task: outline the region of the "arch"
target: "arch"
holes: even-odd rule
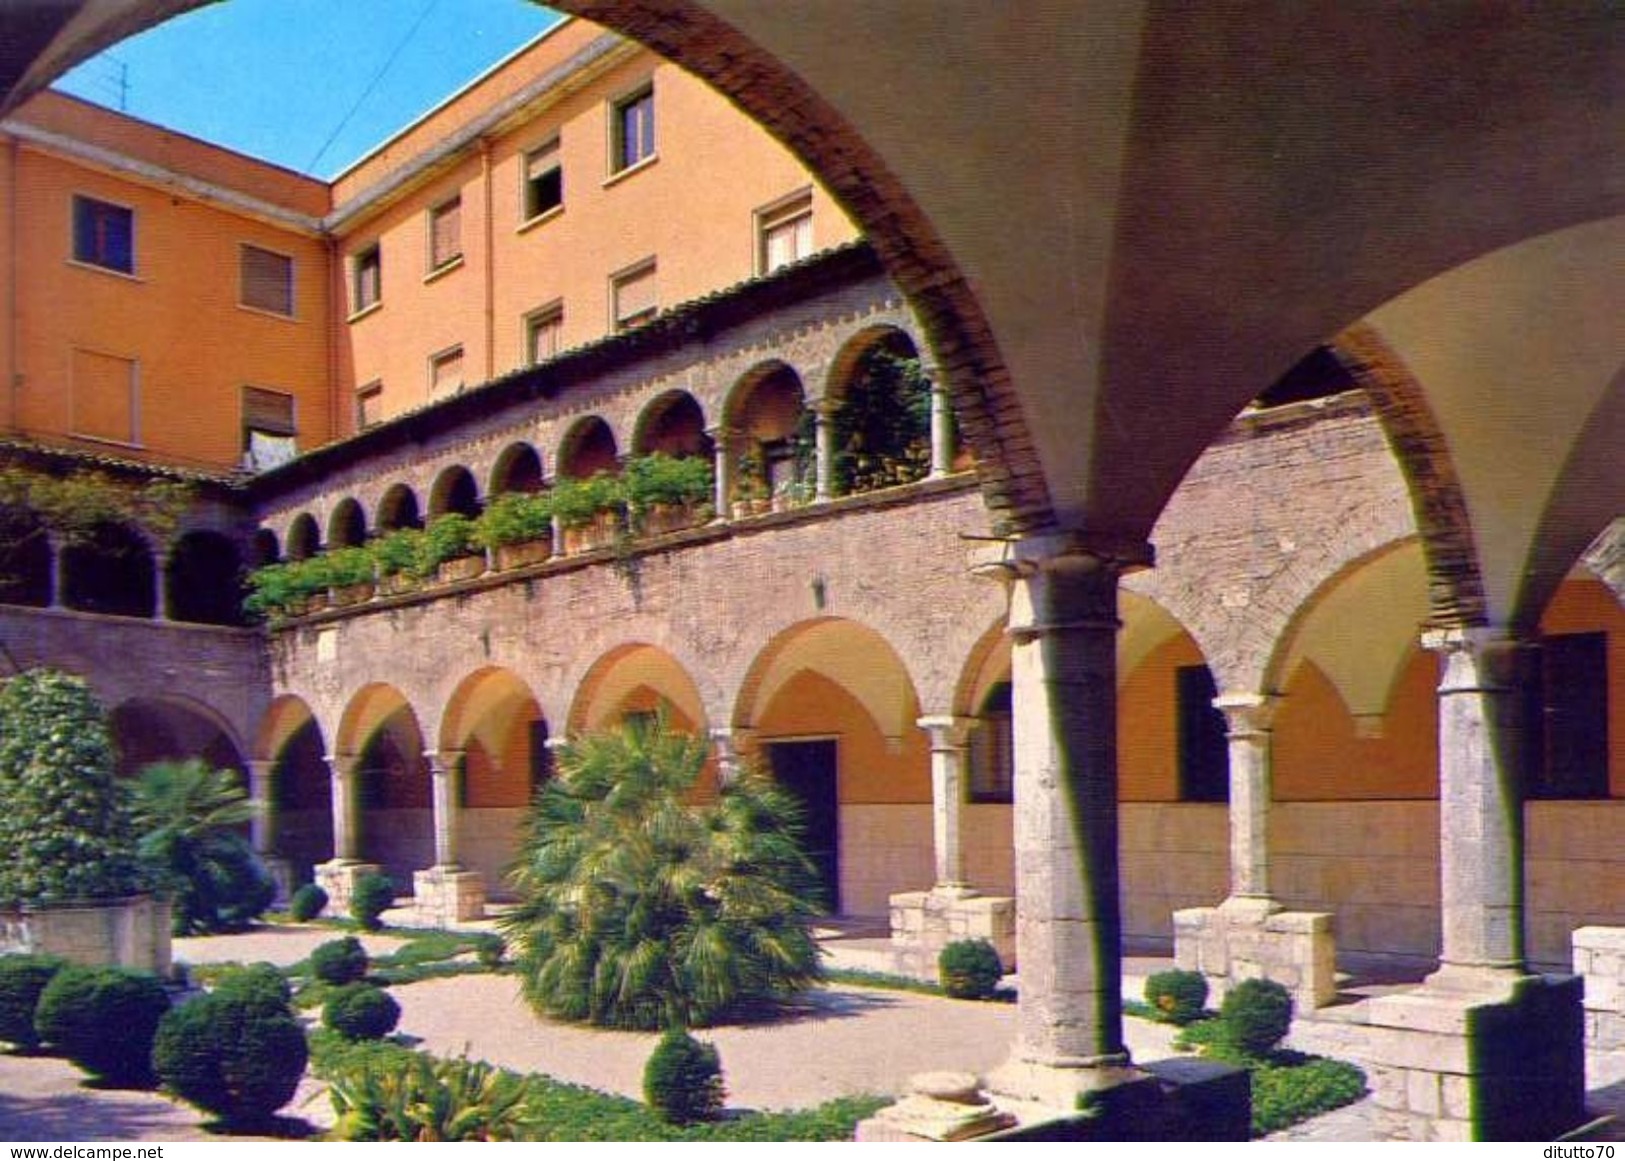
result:
[[[61,555],[64,603],[69,609],[120,616],[151,618],[156,614],[157,572],[151,548],[143,536],[127,524],[101,523],[86,535],[68,543]]]
[[[663,393],[647,403],[639,414],[633,437],[634,454],[645,455],[658,452],[676,458],[700,456],[710,458],[713,454],[713,441],[706,431],[707,424],[701,405],[689,392],[681,390],[672,390]]]
[[[38,515],[25,509],[8,507],[0,510],[0,603],[44,607],[52,603],[55,571],[50,533]]]
[[[170,618],[179,621],[228,626],[244,624],[242,565],[237,544],[222,533],[204,530],[189,532],[179,539],[171,553],[166,569],[166,588]]]
[[[423,525],[416,493],[408,484],[397,482],[388,488],[379,502],[375,524],[377,531],[381,533],[403,529],[418,529]]]
[[[313,556],[320,550],[321,544],[320,530],[314,515],[307,513],[299,513],[290,524],[286,540],[286,550],[288,559],[292,561],[306,560]]]
[[[112,710],[109,723],[119,757],[119,773],[132,776],[151,763],[200,758],[215,768],[232,769],[242,775],[246,769],[242,748],[232,727],[222,714],[206,704],[177,696],[131,697]]]
[[[473,475],[464,465],[454,465],[441,471],[436,478],[431,489],[428,515],[430,520],[453,513],[473,519],[480,514],[480,500],[477,484]]]
[[[708,724],[702,698],[696,683],[680,662],[668,652],[655,645],[639,642],[621,644],[593,662],[577,689],[568,718],[569,733],[594,732],[614,726],[626,715],[662,710],[675,730],[701,732]]]
[[[335,742],[339,761],[353,761],[357,788],[357,849],[362,859],[383,866],[400,891],[409,892],[414,870],[434,864],[432,801],[423,734],[416,712],[399,690],[386,683],[372,683],[355,692],[344,712]]]
[[[919,715],[918,702],[910,675],[899,654],[882,634],[863,624],[843,618],[830,617],[802,621],[779,632],[752,662],[735,704],[734,726],[752,727],[760,711],[782,692],[787,682],[803,670],[816,670],[849,690],[885,737],[902,738],[916,732],[915,720]]]
[[[769,360],[750,369],[730,390],[724,404],[724,427],[727,433],[729,457],[733,465],[733,499],[763,499],[784,483],[810,481],[813,477],[813,415],[808,408],[801,378],[791,366],[780,360]]]
[[[296,696],[286,695],[273,700],[261,721],[254,748],[256,760],[269,766],[275,852],[286,859],[298,881],[309,881],[314,865],[334,856],[331,770],[327,761],[328,750],[320,725],[305,702]]]
[[[251,539],[249,561],[251,567],[261,567],[275,563],[281,558],[281,548],[276,532],[272,529],[263,527],[255,530]]]
[[[506,447],[499,455],[492,470],[488,495],[495,496],[510,492],[533,493],[541,491],[544,486],[544,476],[541,456],[533,446],[524,442],[517,442]]]
[[[585,479],[601,472],[613,474],[618,470],[619,460],[615,436],[608,423],[601,417],[595,415],[581,417],[569,428],[561,442],[555,463],[558,473],[569,478]]]
[[[328,548],[356,547],[365,543],[367,532],[365,513],[359,501],[352,497],[346,497],[337,504],[329,519],[326,543]]]

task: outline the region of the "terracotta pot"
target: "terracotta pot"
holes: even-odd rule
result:
[[[500,570],[509,570],[544,562],[552,557],[552,544],[551,537],[496,546],[494,553],[496,567]]]

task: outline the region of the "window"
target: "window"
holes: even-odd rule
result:
[[[250,471],[263,471],[290,461],[297,455],[295,415],[295,402],[293,396],[284,392],[245,385],[242,392],[243,466]]]
[[[654,90],[650,85],[616,102],[612,110],[612,172],[620,172],[650,159],[655,155],[654,119]]]
[[[1009,682],[1001,682],[992,686],[984,699],[978,721],[969,738],[969,763],[968,800],[973,803],[1013,803],[1013,733],[1012,688]]]
[[[76,348],[72,353],[71,380],[71,421],[73,433],[81,436],[131,445],[138,441],[138,365],[134,360]]]
[[[364,430],[382,423],[383,386],[381,381],[374,381],[359,388],[356,393],[356,430]]]
[[[529,221],[561,206],[563,202],[562,167],[559,148],[559,141],[556,139],[524,155],[522,203],[523,219]]]
[[[438,399],[461,392],[464,386],[463,365],[463,348],[459,346],[432,356],[430,360],[430,400]]]
[[[462,258],[461,235],[461,197],[455,197],[429,210],[429,267],[432,273]]]
[[[1530,749],[1528,797],[1538,799],[1608,798],[1610,794],[1609,770],[1608,637],[1605,632],[1547,635],[1541,643],[1540,662],[1530,677],[1529,704],[1532,711],[1529,732]]]
[[[359,313],[377,305],[381,299],[381,253],[379,245],[375,244],[356,253],[352,260],[352,313]]]
[[[289,317],[294,314],[293,261],[291,257],[244,243],[240,249],[241,284],[240,301],[243,306]]]
[[[757,261],[759,273],[766,274],[809,256],[813,248],[811,193],[806,192],[757,213],[759,239]]]
[[[525,320],[525,365],[534,365],[550,359],[559,353],[562,343],[563,321],[563,305],[556,303],[530,314]]]
[[[73,200],[73,254],[76,261],[127,274],[134,273],[133,222],[134,213],[132,209],[77,194]]]
[[[1211,671],[1204,665],[1178,667],[1175,673],[1180,797],[1182,801],[1221,803],[1229,800],[1228,732],[1225,716],[1212,705],[1217,692]]]
[[[614,330],[624,330],[650,322],[658,312],[657,284],[656,279],[657,268],[654,260],[650,259],[612,277],[612,309]]]

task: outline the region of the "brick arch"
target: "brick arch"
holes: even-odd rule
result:
[[[471,516],[476,514],[481,499],[478,482],[473,472],[463,464],[457,463],[446,467],[437,474],[429,494],[427,513],[429,520],[455,511]]]
[[[638,411],[629,447],[634,454],[643,455],[649,453],[648,443],[677,410],[691,407],[699,420],[699,427],[689,442],[694,445],[679,454],[710,456],[711,452],[711,440],[705,433],[715,422],[715,418],[706,415],[704,405],[692,392],[679,388],[670,388],[658,392],[643,402]]]
[[[776,58],[733,27],[688,0],[565,0],[552,7],[585,17],[638,41],[714,86],[795,154],[824,184],[859,225],[921,319],[952,397],[960,429],[975,453],[984,497],[1000,531],[1033,529],[1054,523],[1044,472],[1022,415],[1019,397],[976,295],[931,223],[881,157],[835,107]]]
[[[261,717],[249,754],[250,758],[256,760],[275,760],[289,741],[308,723],[313,724],[325,740],[329,736],[309,703],[298,695],[286,694],[274,698]]]
[[[644,641],[629,641],[597,656],[577,684],[566,724],[571,737],[588,729],[591,709],[619,667],[641,655],[652,654],[661,667],[660,678],[676,679],[672,682],[662,681],[656,692],[671,701],[683,715],[691,719],[697,729],[703,731],[710,721],[704,699],[690,667],[668,649]]]
[[[1338,335],[1328,349],[1371,400],[1410,491],[1416,527],[1421,536],[1427,566],[1431,618],[1436,624],[1456,626],[1483,625],[1487,620],[1487,604],[1467,502],[1446,441],[1419,380],[1373,327],[1359,322]]]
[[[329,548],[358,546],[366,540],[368,530],[365,512],[359,501],[353,497],[347,495],[335,505],[329,517],[325,542]]]
[[[506,445],[493,462],[488,479],[487,495],[493,496],[509,491],[539,491],[545,479],[545,464],[539,451],[529,442],[521,440]]]
[[[621,453],[622,445],[610,423],[601,416],[593,414],[579,417],[568,426],[560,440],[553,460],[555,473],[585,478],[599,470],[614,471],[615,461]],[[574,461],[587,440],[607,438],[607,446],[610,454],[608,463],[597,463],[585,472]]]
[[[821,387],[822,399],[844,399],[863,359],[874,349],[905,343],[917,358],[923,354],[914,336],[909,334],[905,328],[891,324],[875,323],[863,327],[843,341],[831,362]]]
[[[288,524],[283,540],[285,551],[289,560],[306,559],[320,550],[322,542],[320,526],[313,513],[306,511],[301,511],[292,517]]]
[[[864,707],[884,734],[906,737],[914,728],[914,721],[899,716],[911,701],[916,710],[919,706],[918,683],[901,653],[886,635],[861,621],[846,617],[816,617],[779,628],[753,657],[737,692],[730,723],[739,727],[753,727],[770,698],[764,695],[764,682],[780,658],[804,644],[810,633],[824,627],[837,626],[858,635],[859,641],[879,649],[885,661],[893,666],[906,687],[906,696],[898,703],[881,705],[878,691],[853,688],[855,671],[831,676],[831,680],[844,687]],[[871,668],[863,676],[875,676]],[[896,710],[897,714],[886,714],[887,709]]]
[[[959,716],[975,716],[988,682],[981,679],[1007,640],[1007,618],[1002,617],[995,620],[980,636],[967,654],[954,689],[950,712]]]
[[[416,491],[410,484],[397,482],[388,487],[376,506],[374,526],[380,533],[403,528],[421,528],[423,523],[422,512]]]

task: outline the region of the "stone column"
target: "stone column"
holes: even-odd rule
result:
[[[1229,765],[1230,895],[1223,905],[1226,911],[1263,915],[1280,908],[1270,897],[1268,825],[1272,793],[1272,722],[1277,700],[1263,693],[1223,694],[1212,703],[1226,716]]]
[[[1452,628],[1425,632],[1422,645],[1440,656],[1439,715],[1440,831],[1442,949],[1440,971],[1429,980],[1444,983],[1487,972],[1522,972],[1524,965],[1523,925],[1522,704],[1518,691],[1520,643],[1501,630],[1489,628]]]
[[[917,725],[928,733],[931,756],[933,818],[933,844],[935,863],[934,893],[940,895],[964,895],[970,893],[965,873],[961,834],[965,789],[965,764],[969,719],[949,715],[930,715],[917,719]]]
[[[274,851],[276,840],[276,823],[274,793],[274,772],[276,763],[271,760],[251,760],[248,765],[248,789],[250,805],[253,811],[250,821],[250,835],[252,848],[263,856]]]
[[[945,385],[933,382],[930,391],[931,466],[928,478],[938,478],[951,472],[955,450],[954,445],[952,412],[949,394]]]
[[[736,780],[747,761],[746,753],[755,731],[742,727],[715,727],[709,730],[717,763],[717,780],[719,788],[730,785]]]
[[[458,827],[460,811],[459,790],[463,752],[456,749],[424,752],[431,776],[435,861],[437,867],[455,869],[458,865]]]
[[[727,522],[732,501],[733,479],[732,444],[733,433],[729,428],[720,425],[706,429],[706,434],[713,442],[714,470],[714,522]]]
[[[1027,538],[1005,547],[993,568],[1011,582],[1009,630],[1012,637],[1017,954],[1021,977],[1017,1037],[1010,1059],[988,1082],[1004,1099],[1072,1109],[1081,1093],[1141,1079],[1129,1065],[1122,1024],[1116,729],[1117,582],[1125,568],[1150,563],[1150,545],[1107,546],[1076,533]]]
[[[819,400],[814,406],[816,473],[815,501],[825,502],[833,498],[835,491],[834,445],[835,433],[833,418],[839,401]]]
[[[46,534],[50,557],[51,577],[49,608],[59,610],[67,608],[66,565],[65,546],[57,536]]]
[[[359,843],[357,781],[359,755],[328,755],[325,759],[331,770],[331,799],[333,815],[334,862],[353,862],[359,859]]]

